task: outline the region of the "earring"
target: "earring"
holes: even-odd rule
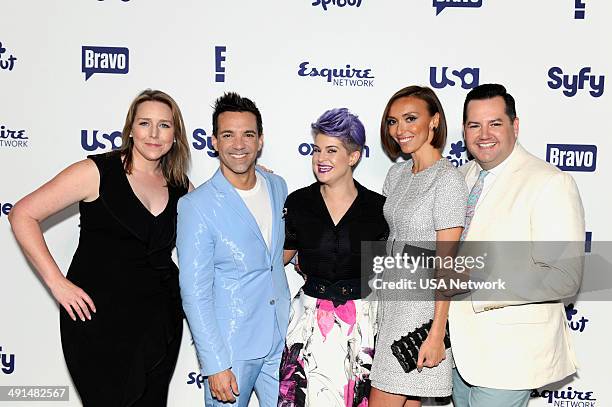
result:
[[[176,144],[177,140],[176,141],[176,137],[173,141],[174,144]]]
[[[130,132],[129,137],[129,138],[133,138],[133,136]]]

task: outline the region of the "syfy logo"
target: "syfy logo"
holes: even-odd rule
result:
[[[327,12],[327,6],[331,4],[331,5],[336,6],[341,8],[347,6],[353,6],[357,8],[361,6],[362,0],[315,0],[311,5],[316,7],[320,5]]]
[[[202,150],[206,149],[207,155],[212,158],[218,157],[218,152],[213,148],[212,141],[212,136],[206,136],[206,131],[200,128],[196,128],[192,134],[192,138],[196,141],[192,142],[192,146],[197,150]]]
[[[25,134],[25,129],[15,130],[11,129],[4,125],[0,125],[0,147],[15,148],[27,148],[28,138]]]
[[[15,63],[17,59],[15,56],[11,54],[6,60],[3,59],[5,54],[7,50],[2,46],[2,42],[0,42],[0,68],[1,70],[5,70],[12,71],[14,67]]]
[[[461,87],[464,89],[472,89],[479,85],[479,68],[468,68],[466,67],[459,71],[455,69],[451,71],[452,75],[461,81]],[[430,67],[430,83],[433,88],[439,89],[448,86],[455,86],[455,80],[449,79],[447,73],[448,67],[442,67],[441,77],[439,82],[437,78],[437,67]]]
[[[13,204],[9,203],[1,203],[0,201],[0,217],[2,217],[2,215],[8,216],[10,212],[13,207]],[[1,351],[1,346],[0,349]]]
[[[226,46],[215,46],[215,82],[219,83],[220,82],[225,82],[225,67],[223,63],[226,59],[225,54],[226,50]]]
[[[565,390],[559,390],[535,389],[531,391],[530,398],[543,398],[550,404],[554,406],[565,407],[595,407],[598,405],[594,402],[597,400],[593,395],[593,391],[584,392],[575,390],[570,386]]]
[[[13,354],[2,353],[2,346],[0,346],[0,369],[3,373],[8,375],[13,373],[15,369],[15,355]]]
[[[188,375],[188,379],[186,383],[187,384],[189,385],[194,384],[199,388],[197,389],[202,389],[203,385],[204,385],[205,379],[202,375],[196,372],[190,372]]]
[[[581,315],[579,319],[576,315],[579,311],[575,308],[573,302],[565,306],[566,317],[568,322],[568,326],[572,331],[583,332],[586,326],[589,321],[586,317],[582,316]],[[577,317],[574,319],[575,315]]]
[[[572,75],[563,74],[563,70],[559,67],[551,67],[548,72],[548,75],[550,79],[547,83],[550,89],[558,89],[563,87],[563,94],[568,97],[572,97],[576,95],[578,91],[585,88],[585,82],[590,86],[589,94],[594,97],[599,97],[603,95],[604,89],[605,75],[590,75],[591,67],[583,67],[578,74]]]
[[[433,0],[433,5],[436,9],[436,15],[438,15],[446,8],[478,8],[482,7],[482,0]]]
[[[298,147],[298,151],[300,155],[305,156],[312,156],[314,153],[314,146],[316,146],[312,143],[301,143]],[[370,154],[369,146],[365,145],[364,144],[363,150],[361,156],[363,158],[369,158]]]
[[[350,64],[345,65],[345,68],[318,68],[309,66],[310,62],[306,61],[299,64],[298,75],[302,77],[320,77],[325,78],[327,82],[340,87],[348,86],[353,87],[373,87],[374,83],[373,79],[376,78],[371,74],[372,69],[360,69],[352,68]]]
[[[85,78],[86,82],[94,73],[121,74],[127,74],[129,71],[129,48],[118,47],[82,46],[82,72],[85,73]]]
[[[469,162],[472,158],[464,144],[463,140],[460,140],[455,143],[451,143],[451,148],[448,155],[446,157],[455,167],[459,167]]]
[[[585,10],[586,6],[584,2],[580,0],[575,0],[575,8],[574,19],[585,19]]]
[[[590,172],[596,171],[597,149],[595,145],[554,144],[553,144],[547,144],[546,161],[556,166],[563,171]]]
[[[98,130],[81,130],[81,145],[84,150],[90,152],[98,150],[105,150],[107,149],[116,150],[122,147],[121,131],[114,131],[110,133],[104,133]]]

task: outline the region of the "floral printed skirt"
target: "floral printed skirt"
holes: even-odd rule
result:
[[[280,369],[280,380],[279,407],[325,406],[334,407],[367,407],[370,388],[369,375],[374,354],[374,339],[377,303],[368,301],[358,300],[348,301],[344,304],[335,306],[332,301],[314,298],[300,291],[292,302],[288,332]]]

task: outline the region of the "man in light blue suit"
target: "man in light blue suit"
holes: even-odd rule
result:
[[[227,405],[229,401],[238,406],[247,406],[254,388],[261,407],[276,406],[279,388],[278,373],[288,321],[290,294],[282,260],[284,237],[283,205],[287,195],[287,185],[281,177],[255,169],[256,157],[263,146],[263,132],[260,112],[252,101],[233,93],[228,93],[216,100],[213,116],[213,146],[219,154],[220,167],[213,177],[179,201],[177,243],[182,301],[205,380],[205,406]]]

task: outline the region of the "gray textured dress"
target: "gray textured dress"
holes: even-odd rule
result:
[[[384,214],[390,229],[390,233],[387,245],[388,253],[401,253],[407,241],[426,249],[435,250],[436,231],[464,225],[468,190],[463,176],[446,158],[442,158],[430,167],[416,174],[412,174],[412,160],[393,165],[389,171],[383,187],[383,193],[387,198],[384,208]],[[434,368],[424,368],[420,373],[416,370],[406,374],[391,352],[390,345],[396,340],[432,319],[434,314],[434,301],[433,290],[416,291],[412,290],[384,290],[379,292],[378,334],[373,363],[370,376],[373,387],[391,393],[425,397],[437,397],[450,396],[452,389],[451,369],[453,365],[451,350],[447,349],[446,359]],[[385,269],[382,279],[397,281],[407,270]],[[418,269],[417,273],[433,275],[433,271],[428,269]]]

